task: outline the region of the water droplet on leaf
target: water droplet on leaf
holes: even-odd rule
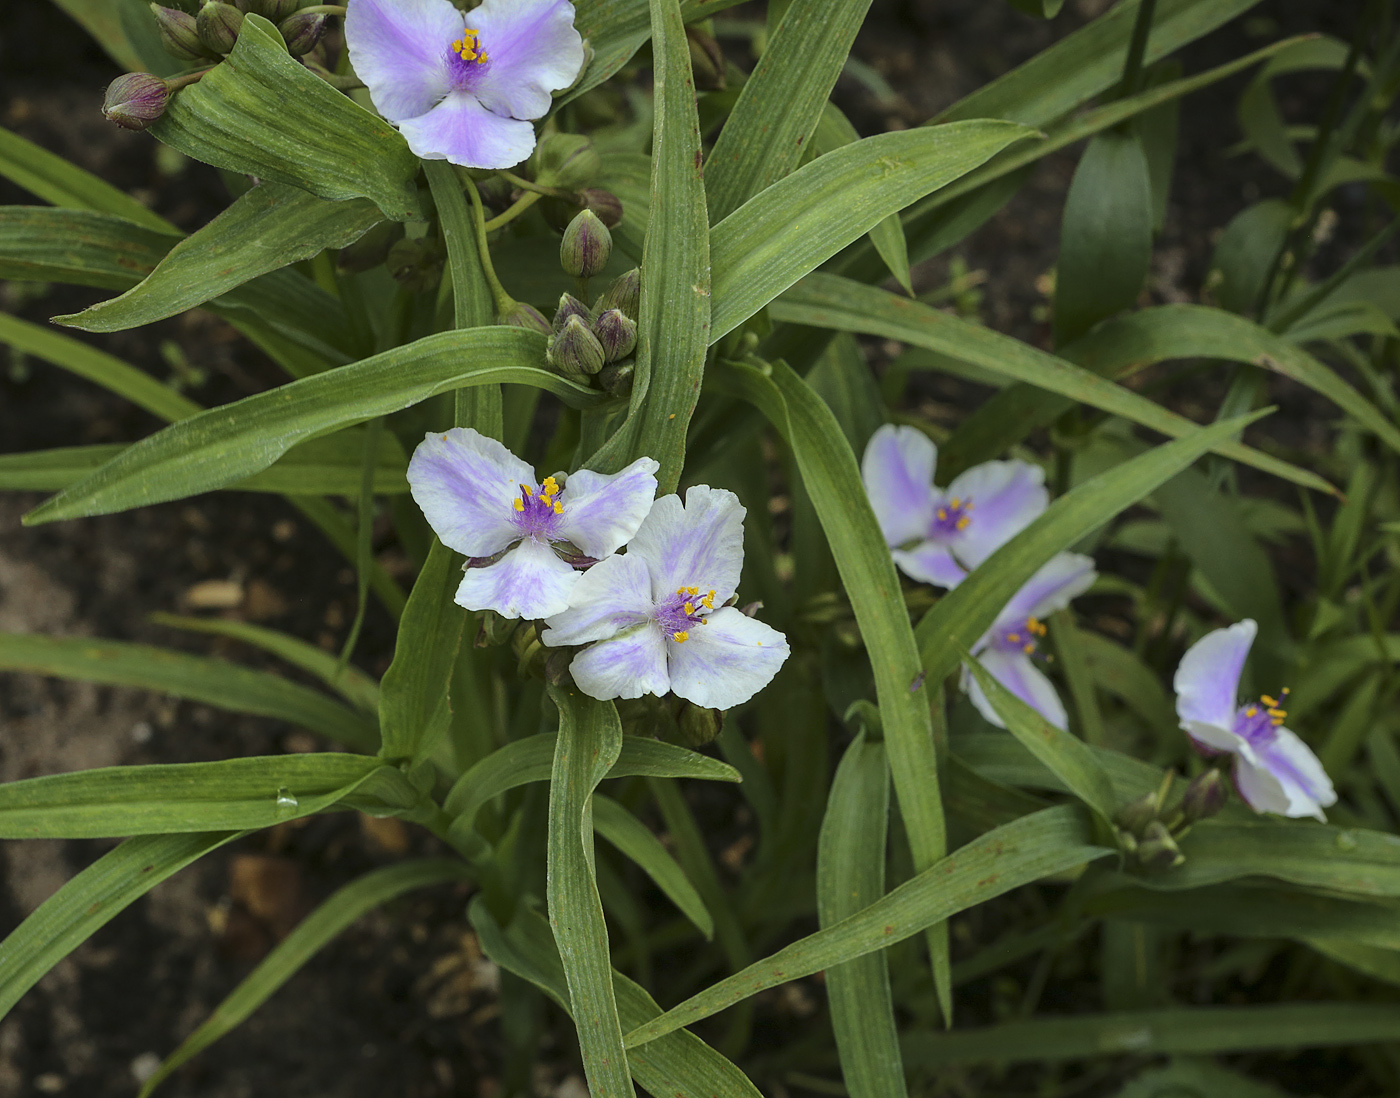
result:
[[[299,809],[299,802],[295,795],[291,794],[285,786],[278,790],[275,801],[276,814],[282,817],[289,817]]]
[[[1335,839],[1335,844],[1338,849],[1345,851],[1353,851],[1359,846],[1359,842],[1353,831],[1343,831],[1338,833]]]

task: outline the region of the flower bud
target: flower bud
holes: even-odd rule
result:
[[[370,270],[384,263],[393,245],[404,237],[404,227],[401,222],[383,221],[371,228],[356,241],[339,250],[337,264],[341,271],[354,274]]]
[[[600,312],[615,308],[633,321],[637,321],[639,317],[640,285],[640,269],[634,268],[615,279],[595,303],[595,308]]]
[[[319,43],[327,28],[328,16],[324,14],[299,12],[290,16],[281,22],[278,28],[292,57],[300,57],[308,53]]]
[[[1181,864],[1185,859],[1176,842],[1164,824],[1159,820],[1153,820],[1146,826],[1137,850],[1137,855],[1141,863],[1149,869],[1169,869]]]
[[[429,238],[401,239],[391,247],[385,261],[392,276],[407,289],[414,292],[424,292],[435,288],[440,281],[445,257],[440,246],[435,240]]]
[[[146,73],[129,73],[119,77],[108,86],[102,110],[105,117],[122,127],[131,130],[143,130],[164,113],[169,94],[169,87],[165,79]]]
[[[605,392],[614,397],[627,397],[631,392],[635,370],[635,362],[630,361],[608,364],[598,374],[598,382]]]
[[[571,316],[560,333],[551,340],[548,349],[548,361],[564,376],[578,381],[598,373],[605,363],[602,345],[578,316]]]
[[[1149,824],[1157,819],[1158,807],[1157,793],[1153,792],[1145,795],[1120,807],[1114,816],[1114,821],[1120,828],[1140,838]]]
[[[236,7],[221,0],[207,0],[196,17],[197,32],[202,43],[209,49],[220,55],[228,54],[234,47],[245,15]]]
[[[539,184],[574,191],[589,185],[602,167],[602,159],[588,138],[576,134],[552,133],[540,139],[534,158],[536,169],[535,179]]]
[[[1184,791],[1180,807],[1186,824],[1191,824],[1214,815],[1220,811],[1227,801],[1229,794],[1228,787],[1219,770],[1210,769],[1193,780]]]
[[[181,10],[153,3],[149,6],[153,12],[162,45],[167,52],[182,60],[191,61],[209,60],[217,56],[206,47],[199,36],[195,17]]]
[[[607,309],[599,315],[593,326],[592,331],[603,347],[606,363],[613,363],[630,355],[635,348],[637,341],[637,328],[635,323],[618,309]]]
[[[591,210],[583,210],[573,219],[564,233],[560,249],[560,260],[565,273],[575,277],[590,278],[600,273],[606,265],[612,253],[612,241],[610,231]]]
[[[242,3],[237,4],[241,9],[254,11],[276,24],[280,24],[292,16],[301,5],[302,0],[253,0],[246,6]]]
[[[577,316],[591,329],[596,315],[579,299],[565,292],[561,297],[553,320],[552,331],[556,334],[561,332],[570,317]]]
[[[496,321],[498,325],[519,327],[540,332],[547,335],[551,333],[552,329],[549,321],[536,309],[526,303],[516,302],[511,309],[498,315]]]
[[[715,91],[724,89],[726,85],[725,64],[719,44],[713,36],[695,26],[686,26],[686,34],[696,90]]]
[[[701,707],[687,702],[682,708],[677,719],[680,737],[684,745],[693,749],[701,747],[713,741],[720,733],[723,718],[721,711]]]
[[[579,201],[582,206],[596,215],[601,222],[609,229],[616,227],[623,219],[624,209],[622,202],[614,193],[600,188],[586,188],[579,192]]]

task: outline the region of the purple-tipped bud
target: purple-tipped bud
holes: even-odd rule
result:
[[[300,12],[292,15],[280,23],[279,30],[292,57],[301,57],[314,49],[326,32],[328,16],[324,14]]]
[[[497,316],[497,325],[518,327],[536,331],[548,335],[552,332],[551,324],[536,308],[524,303],[516,302],[513,307]]]
[[[163,48],[172,55],[182,60],[191,61],[209,60],[218,57],[204,45],[199,36],[195,17],[181,10],[152,3],[150,7],[153,13]]]
[[[627,397],[632,389],[635,370],[635,363],[629,360],[624,362],[614,363],[605,366],[598,374],[598,382],[605,392],[614,397]]]
[[[585,209],[574,218],[565,231],[561,242],[560,259],[564,272],[574,277],[589,278],[601,273],[610,258],[612,250],[612,241],[610,232],[600,219],[590,210]]]
[[[599,372],[604,365],[603,348],[597,339],[579,317],[571,316],[559,334],[550,341],[547,354],[549,362],[563,376],[576,380],[583,380]]]
[[[1125,831],[1138,837],[1142,836],[1150,823],[1156,820],[1159,809],[1158,798],[1154,791],[1124,805],[1114,814],[1114,822]]]
[[[616,227],[624,217],[624,208],[620,199],[612,192],[599,188],[586,188],[579,193],[580,204],[586,209],[594,213],[603,224],[609,229]]]
[[[611,363],[627,357],[635,348],[637,341],[637,325],[618,309],[609,309],[600,313],[592,328],[594,334],[602,346],[606,362]]]
[[[714,37],[695,26],[686,26],[686,33],[695,85],[698,90],[715,91],[724,89],[726,85],[725,64],[719,44]]]
[[[687,702],[682,708],[678,716],[677,721],[680,737],[684,745],[693,749],[701,747],[713,741],[720,733],[723,715],[719,710],[704,708]]]
[[[1141,863],[1149,869],[1169,869],[1181,864],[1185,859],[1176,842],[1164,824],[1159,820],[1152,820],[1145,829],[1137,850],[1137,855]]]
[[[552,331],[556,334],[560,333],[569,319],[575,316],[579,317],[590,329],[596,317],[595,313],[579,299],[565,292],[561,297],[553,320]]]
[[[633,321],[637,321],[639,317],[640,287],[640,269],[634,268],[614,280],[595,304],[595,308],[600,312],[615,308]]]
[[[129,73],[119,77],[108,86],[102,110],[105,117],[122,127],[131,130],[143,130],[163,114],[169,97],[169,85],[162,78],[146,73]]]
[[[1193,780],[1184,791],[1180,807],[1186,824],[1191,824],[1217,814],[1226,803],[1229,795],[1228,787],[1219,770],[1210,769]]]
[[[220,55],[228,54],[235,46],[244,17],[243,12],[233,5],[222,0],[208,0],[201,8],[196,18],[197,32],[202,43],[209,49]]]

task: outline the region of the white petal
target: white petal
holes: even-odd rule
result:
[[[1263,766],[1250,761],[1242,756],[1237,756],[1234,767],[1235,783],[1243,799],[1255,812],[1269,812],[1287,816],[1291,801],[1278,779]]]
[[[975,567],[1028,525],[1046,509],[1050,497],[1044,485],[1044,471],[1038,466],[1019,461],[992,461],[973,467],[955,478],[946,491],[946,497],[972,501],[967,527],[952,544],[956,555],[970,568]]]
[[[1230,725],[1220,725],[1203,721],[1183,721],[1181,726],[1195,742],[1211,752],[1225,752],[1233,754],[1244,754],[1253,759],[1254,753],[1244,738],[1234,733]],[[1232,713],[1230,720],[1232,725],[1233,719]]]
[[[571,592],[568,609],[549,618],[541,639],[546,645],[559,646],[581,644],[607,638],[648,619],[654,605],[651,596],[650,574],[641,558],[626,554],[609,557],[584,571]]]
[[[455,90],[425,114],[399,121],[399,128],[410,148],[419,158],[442,160],[461,166],[488,169],[510,168],[524,161],[534,149],[536,137],[533,124],[491,112],[468,91]]]
[[[1024,653],[1011,653],[990,649],[977,653],[978,660],[1000,685],[1029,705],[1050,723],[1061,729],[1068,729],[1067,714],[1056,690],[1049,680]],[[964,667],[963,676],[963,688],[979,712],[991,723],[998,727],[1006,727],[974,677]]]
[[[1283,814],[1290,817],[1312,816],[1325,821],[1322,808],[1336,803],[1337,794],[1319,759],[1297,734],[1283,727],[1275,729],[1275,740],[1257,750],[1261,767],[1266,767],[1280,785],[1289,802]]]
[[[1226,728],[1233,728],[1239,701],[1239,684],[1244,663],[1256,635],[1256,622],[1246,619],[1231,626],[1208,633],[1193,645],[1184,655],[1174,676],[1173,687],[1177,695],[1177,713],[1182,722],[1202,722]]]
[[[937,455],[936,445],[918,429],[908,426],[883,425],[873,434],[862,457],[862,481],[887,545],[896,546],[928,535],[940,494],[932,487]]]
[[[434,531],[445,546],[470,557],[485,557],[500,551],[521,535],[514,520],[513,502],[518,498],[521,483],[535,484],[533,469],[498,442],[469,428],[454,428],[445,433],[429,434],[415,450],[406,475],[412,495]]]
[[[573,543],[587,555],[599,560],[614,553],[634,536],[653,506],[657,484],[655,476],[660,464],[652,458],[641,457],[616,474],[600,474],[584,468],[570,474],[560,499],[563,510],[559,529],[561,537]]]
[[[472,84],[472,90],[491,111],[519,119],[534,119],[542,116],[551,108],[551,92],[569,88],[579,76],[586,57],[580,33],[574,27],[574,6],[567,0],[486,0],[466,15],[467,25],[478,32],[480,44],[490,59],[480,77]]]
[[[344,31],[350,61],[356,75],[365,83],[376,109],[389,121],[398,122],[425,114],[451,90],[446,55],[450,42],[462,32],[462,14],[447,0],[351,0],[345,16]]]
[[[651,570],[653,599],[659,602],[684,587],[697,587],[703,592],[715,589],[717,606],[728,600],[737,588],[743,561],[743,521],[746,511],[734,493],[700,484],[688,489],[684,506],[675,494],[657,499],[649,514],[628,545],[628,553],[641,556]]]
[[[561,560],[547,543],[526,538],[499,561],[487,567],[467,569],[455,596],[455,601],[469,610],[493,610],[508,618],[542,619],[562,612],[567,608],[570,595],[581,574]]]
[[[955,587],[966,577],[966,572],[956,561],[946,546],[936,541],[926,541],[910,550],[892,549],[892,556],[896,564],[906,575],[915,580],[950,589]]]
[[[789,647],[783,634],[731,607],[718,610],[688,631],[688,639],[682,643],[669,638],[665,641],[669,659],[672,690],[680,697],[707,708],[727,709],[747,701],[771,681],[789,655]]]
[[[654,623],[648,622],[618,636],[598,642],[580,653],[571,663],[570,671],[575,682],[584,693],[598,700],[618,698],[638,698],[645,694],[662,696],[670,689],[665,644],[661,628]]]

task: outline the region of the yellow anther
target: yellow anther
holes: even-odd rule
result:
[[[1258,715],[1258,711],[1257,707],[1251,706],[1245,711],[1245,716],[1248,718],[1252,718]]]
[[[683,608],[684,613],[688,616],[694,614],[694,608],[692,602],[685,602]]]
[[[946,521],[948,517],[948,511],[944,508],[939,508],[937,512],[937,518],[941,521]]]
[[[1270,717],[1280,721],[1286,718],[1287,712],[1277,707],[1271,707],[1266,710]]]
[[[1020,643],[1022,638],[1019,633],[1011,633],[1006,636],[1008,641],[1014,644]]]
[[[562,504],[557,502],[553,503],[553,510],[555,514],[562,514],[563,512]]]
[[[691,595],[696,595],[699,591],[698,587],[691,586],[686,588],[685,593]]]
[[[704,606],[710,610],[714,610],[714,603],[715,591],[711,590],[707,595],[703,597],[701,601]]]
[[[952,508],[956,509],[960,508],[962,504],[960,498],[954,497],[950,502]]]
[[[1271,709],[1277,708],[1280,704],[1278,700],[1268,695],[1261,695],[1261,700],[1263,704]]]
[[[685,588],[680,588],[676,590],[676,594],[683,596],[687,593]]]
[[[524,504],[523,500],[517,498],[513,502],[514,509],[518,512],[523,512],[524,508]]]
[[[520,486],[524,495],[529,497],[532,493],[532,490],[530,486],[521,482]]]
[[[956,525],[957,529],[962,530],[968,526],[970,519],[965,515],[958,519]]]
[[[970,499],[962,505],[964,511],[969,511],[973,509],[973,501]]]
[[[1030,642],[1023,646],[1023,652],[1029,655],[1035,653],[1036,646],[1034,642]]]
[[[689,635],[688,631],[680,631],[673,634],[673,639],[679,643],[683,643],[687,640]]]

